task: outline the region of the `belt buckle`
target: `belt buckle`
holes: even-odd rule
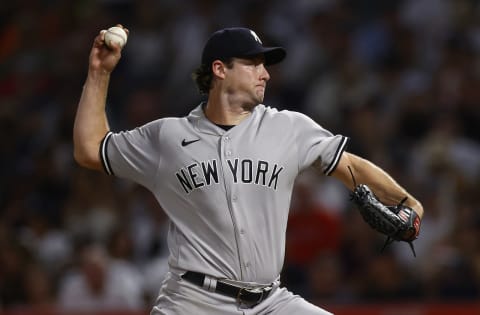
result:
[[[254,288],[242,287],[239,291],[236,298],[238,303],[240,304],[242,303],[251,306],[257,305],[258,304],[263,300],[265,292],[270,291],[268,288]],[[258,299],[255,301],[247,301],[243,299],[242,295],[243,295],[247,293],[260,294]]]

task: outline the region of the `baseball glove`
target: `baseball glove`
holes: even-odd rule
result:
[[[375,230],[387,236],[387,239],[382,249],[394,241],[403,241],[408,243],[415,257],[416,255],[412,242],[418,237],[420,226],[420,218],[412,208],[403,205],[407,198],[406,196],[397,206],[387,206],[382,203],[378,199],[368,186],[363,184],[356,185],[355,180],[354,181],[355,188],[351,194],[351,199],[358,208],[364,220]]]

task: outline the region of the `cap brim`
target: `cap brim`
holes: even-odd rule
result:
[[[265,58],[265,64],[266,66],[276,64],[282,61],[286,56],[286,51],[284,48],[280,47],[261,47],[263,48],[257,50],[246,53],[244,56],[247,57],[263,54]]]
[[[286,51],[284,48],[280,47],[274,47],[270,48],[265,48],[264,57],[265,55],[265,65],[271,65],[276,64],[282,61],[286,56]]]

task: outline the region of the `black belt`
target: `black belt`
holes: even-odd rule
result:
[[[216,287],[214,291],[222,294],[228,296],[235,298],[239,303],[251,306],[258,304],[267,298],[272,290],[273,286],[271,285],[264,287],[257,288],[241,287],[233,285],[217,280]],[[181,276],[184,279],[201,287],[203,287],[206,275],[198,272],[187,271],[186,273]]]

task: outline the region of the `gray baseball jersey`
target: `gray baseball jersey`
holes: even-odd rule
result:
[[[130,131],[116,133],[108,132],[101,145],[101,159],[107,173],[132,180],[144,186],[152,192],[171,221],[168,240],[170,253],[169,264],[175,268],[200,272],[221,278],[258,283],[269,283],[278,278],[284,261],[285,236],[292,189],[296,175],[317,160],[326,176],[334,170],[347,143],[347,137],[332,134],[301,113],[285,110],[281,111],[262,105],[256,106],[251,115],[239,124],[227,131],[215,125],[206,118],[201,104],[185,118],[162,118]]]

